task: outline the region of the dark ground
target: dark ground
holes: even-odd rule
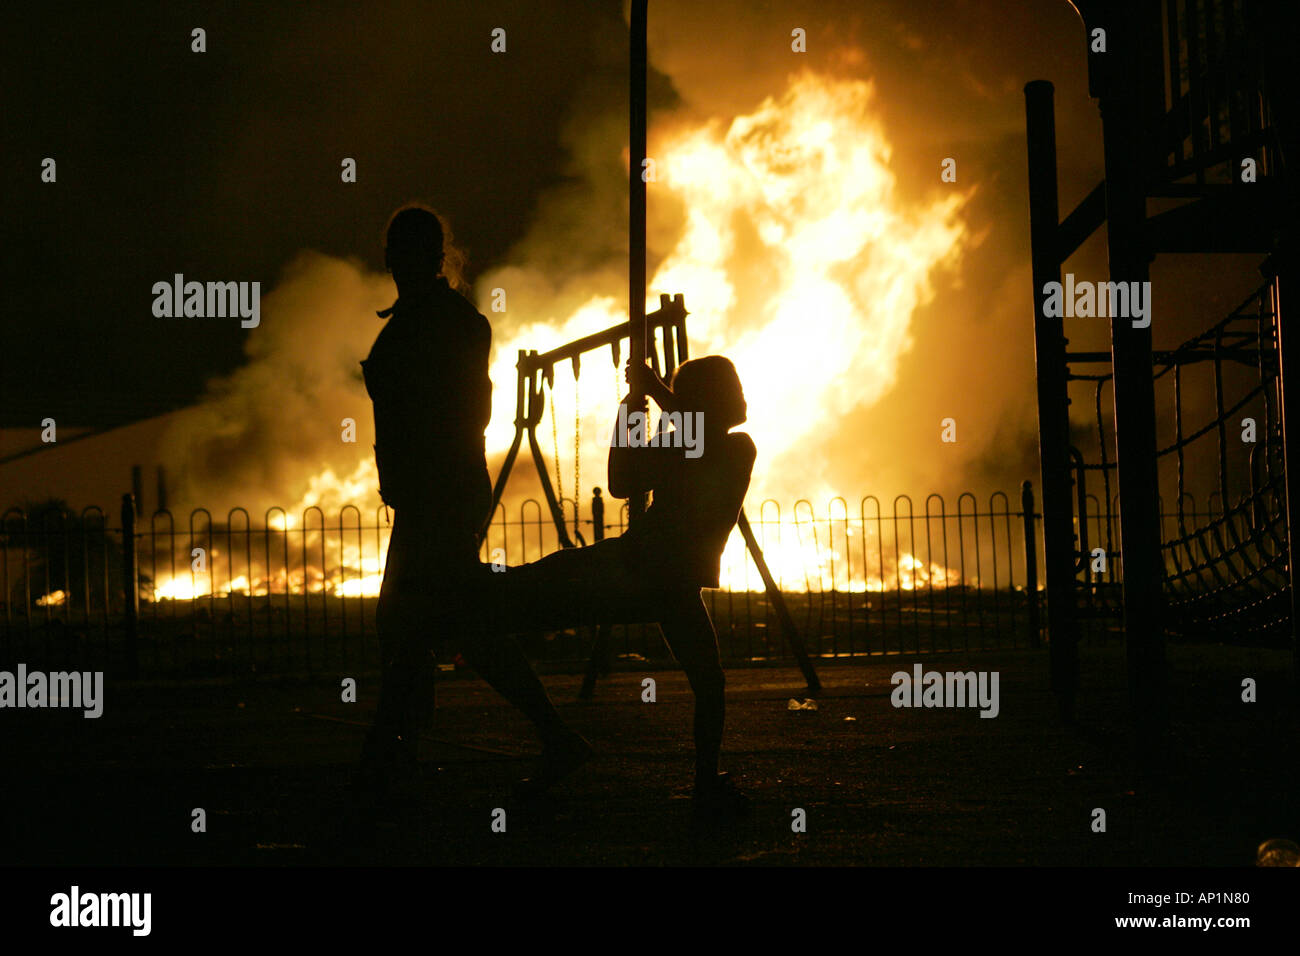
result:
[[[458,676],[439,685],[436,720],[423,744],[422,776],[397,804],[368,822],[346,815],[351,771],[373,709],[374,675],[360,675],[360,703],[341,704],[337,680],[275,685],[109,686],[103,718],[86,721],[79,712],[11,710],[3,714],[9,779],[1,798],[0,862],[11,864],[257,864],[386,863],[432,864],[1167,865],[1252,865],[1257,844],[1270,837],[1300,838],[1295,727],[1284,708],[1290,653],[1206,646],[1171,647],[1174,729],[1161,746],[1164,774],[1134,769],[1125,714],[1122,648],[1084,650],[1079,722],[1063,728],[1046,685],[1047,652],[1013,651],[923,656],[927,669],[1001,671],[1001,714],[984,720],[973,710],[895,709],[889,701],[891,673],[911,669],[912,655],[820,667],[825,687],[816,712],[786,710],[804,686],[794,668],[729,669],[726,765],[757,802],[752,819],[724,828],[693,827],[689,801],[691,697],[679,671],[623,671],[601,681],[596,703],[574,703],[577,676],[545,677],[566,718],[595,744],[600,755],[542,806],[511,798],[509,784],[527,773],[536,748],[525,723],[480,681]],[[1257,679],[1260,703],[1240,702],[1241,678]],[[657,679],[658,703],[641,703],[642,677]],[[191,833],[191,810],[207,811],[207,833]],[[791,833],[792,809],[807,813],[807,833]],[[492,810],[506,809],[507,832],[491,832]],[[1092,810],[1107,812],[1107,833],[1091,832]]]

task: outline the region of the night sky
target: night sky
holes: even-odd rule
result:
[[[1140,0],[1099,0],[1118,55],[1094,68],[1107,97],[1108,182],[1098,104],[1088,92],[1088,33],[1071,0],[649,0],[646,154],[662,174],[646,184],[647,296],[683,295],[690,357],[727,356],[744,391],[746,418],[710,371],[652,404],[688,413],[613,485],[611,428],[627,390],[629,233],[629,0],[435,0],[52,3],[7,6],[0,32],[0,586],[0,866],[41,866],[0,895],[2,925],[58,931],[81,898],[102,926],[140,891],[165,935],[284,924],[295,940],[355,930],[371,944],[429,906],[414,882],[328,872],[325,866],[906,866],[965,869],[938,888],[891,880],[872,933],[980,925],[1009,939],[1042,935],[1021,913],[1080,906],[1063,932],[1161,923],[1263,928],[1295,908],[1245,867],[1297,864],[1297,612],[1294,330],[1285,311],[1293,267],[1296,68],[1280,0],[1164,3],[1183,31],[1156,38],[1117,9]],[[1063,328],[1068,369],[1044,361],[1042,454],[1031,252],[1024,88],[1051,81],[1060,218],[1102,185],[1116,215],[1116,279],[1167,245],[1149,221],[1186,203],[1266,197],[1279,278],[1261,283],[1266,254],[1154,254],[1145,293],[1151,340],[1090,309],[1038,328],[1049,353]],[[493,349],[483,370],[480,320],[413,291],[373,352],[396,294],[382,254],[389,216],[409,202],[437,209],[468,259],[460,289],[490,321]],[[156,288],[184,281],[260,285],[257,328],[234,316],[155,316]],[[500,894],[496,874],[451,904],[488,899],[481,924],[556,928],[582,892]],[[1061,263],[1062,278],[1091,292],[1111,276],[1105,223]],[[1084,892],[1044,879],[969,878],[970,867],[1092,867]],[[1140,67],[1164,56],[1168,115],[1149,127]],[[534,389],[528,357],[593,337],[605,344],[544,368]],[[492,401],[481,469],[464,417]],[[1207,213],[1184,244],[1239,235]],[[815,900],[841,914],[862,907],[857,886]],[[1216,18],[1264,16],[1262,30],[1216,32]],[[1151,344],[1154,410],[1144,392]]]
[[[2,41],[5,70],[3,265],[0,427],[34,428],[47,415],[66,425],[110,426],[191,405],[219,378],[246,364],[247,333],[236,321],[154,318],[151,286],[178,273],[200,281],[261,281],[264,299],[303,250],[353,259],[369,273],[382,272],[382,228],[394,207],[423,200],[447,215],[468,255],[470,282],[516,262],[572,279],[626,267],[625,190],[618,167],[626,144],[627,28],[621,2],[384,4],[362,13],[349,4],[143,5],[112,12],[83,5],[12,15]],[[833,419],[822,452],[842,465],[835,483],[849,493],[1013,486],[1037,470],[1023,94],[1024,82],[1043,77],[1055,83],[1061,213],[1066,214],[1101,177],[1100,121],[1087,89],[1084,26],[1067,2],[990,4],[968,0],[709,5],[654,0],[649,19],[651,122],[734,117],[781,91],[796,68],[871,81],[899,198],[919,208],[952,187],[968,196],[962,215],[969,235],[959,265],[937,280],[934,300],[916,309],[895,384],[882,400]],[[1156,345],[1167,348],[1221,315],[1258,282],[1257,257],[1161,257],[1152,269],[1157,290]],[[964,416],[960,461],[898,453],[959,408]],[[1104,228],[1084,244],[1069,268],[1100,277],[1106,269]],[[1074,348],[1108,348],[1106,322],[1085,320],[1069,330]],[[651,191],[650,269],[665,250],[654,229],[667,213]],[[812,370],[831,343],[808,341],[791,367]],[[957,187],[940,185],[937,165],[943,156],[959,157]],[[809,33],[807,56],[791,56],[790,26]],[[492,54],[489,35],[496,25],[508,28],[508,53]],[[340,183],[341,158],[357,159],[358,182]],[[58,160],[58,184],[40,182],[41,160]],[[207,30],[207,53],[191,53],[190,30]],[[530,318],[517,310],[495,329]]]
[[[562,120],[580,105],[625,100],[627,37],[619,3],[570,3],[560,18],[540,3],[485,4],[382,3],[364,11],[350,4],[154,4],[115,9],[79,5],[50,11],[27,5],[8,17],[5,33],[4,171],[3,390],[0,426],[30,426],[47,414],[74,424],[114,424],[177,407],[198,397],[207,378],[239,363],[244,333],[229,322],[155,320],[150,311],[152,283],[181,272],[194,280],[261,280],[264,296],[287,261],[302,247],[359,259],[382,270],[381,229],[398,204],[422,197],[448,215],[477,267],[493,262],[522,235],[539,192],[563,182]],[[509,28],[507,56],[489,53],[489,31],[502,23]],[[39,183],[40,162],[47,155],[58,161],[58,184]],[[359,163],[357,184],[340,183],[340,160],[349,155]],[[207,53],[191,53],[190,29],[207,29]],[[661,82],[651,87],[658,102],[671,94]]]

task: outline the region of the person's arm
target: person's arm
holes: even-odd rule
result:
[[[623,398],[611,438],[608,465],[607,487],[611,496],[627,499],[638,493],[650,492],[662,486],[664,477],[682,455],[681,449],[669,446],[651,446],[647,443],[653,437],[648,414],[633,444],[633,423],[627,420],[634,412],[629,408],[631,395]]]
[[[733,494],[742,506],[750,483],[757,454],[756,447],[750,435],[744,432],[734,432],[728,434],[725,439],[732,451],[733,471]]]
[[[492,383],[490,377],[491,328],[486,319],[479,315],[467,328],[453,330],[450,335],[440,333],[431,325],[420,330],[421,334],[401,356],[408,380],[404,385],[405,400],[411,404],[414,420],[422,423],[423,430],[435,435],[479,433],[487,429],[492,413]]]
[[[644,457],[636,454],[650,449],[631,446],[632,423],[628,421],[631,411],[631,394],[621,400],[610,440],[610,451],[608,460],[607,491],[614,497],[627,499],[638,493],[644,493],[653,489],[653,480],[646,473]],[[644,425],[641,430],[642,438],[646,438]]]
[[[670,388],[652,367],[646,364],[637,364],[629,361],[625,377],[634,393],[639,391],[653,401],[664,411],[678,410],[679,406],[676,398]]]
[[[476,373],[478,380],[477,410],[479,427],[485,431],[490,422],[492,411],[492,383],[490,377],[491,328],[485,317],[482,317],[482,333],[475,360]]]
[[[630,498],[633,494],[650,492],[661,483],[661,477],[668,464],[668,456],[679,455],[681,450],[666,447],[652,447],[646,444],[651,437],[649,415],[642,424],[640,445],[633,445],[629,438],[633,425],[628,419],[632,411],[632,395],[639,391],[653,401],[663,411],[678,411],[679,404],[671,389],[650,366],[629,361],[624,374],[633,391],[622,399],[618,416],[611,439],[607,483],[610,494],[620,498]]]

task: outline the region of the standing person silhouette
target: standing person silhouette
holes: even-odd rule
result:
[[[455,261],[448,269],[443,222],[435,212],[419,205],[398,209],[387,227],[385,261],[398,289],[397,302],[377,315],[389,319],[362,365],[365,383],[374,406],[376,462],[382,499],[395,513],[376,615],[383,663],[382,687],[376,719],[362,754],[362,785],[379,794],[386,792],[394,773],[414,769],[420,678],[430,672],[429,648],[441,639],[444,643],[476,616],[471,585],[480,571],[478,534],[491,512],[491,483],[486,463],[484,432],[491,416],[490,323],[451,285],[448,274],[459,280]],[[516,642],[494,642],[466,644],[462,652],[479,674],[532,720],[544,744],[543,776],[558,776],[585,760],[591,748],[563,724]]]

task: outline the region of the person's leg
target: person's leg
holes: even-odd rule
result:
[[[543,746],[541,761],[535,775],[524,782],[524,786],[539,791],[546,789],[584,764],[594,753],[587,740],[567,725],[554,706],[518,642],[510,637],[490,640],[473,641],[465,645],[464,656],[479,675],[506,700],[521,711],[533,725]]]
[[[386,559],[384,579],[376,609],[376,621],[381,653],[381,678],[379,700],[374,720],[363,747],[356,796],[364,802],[382,800],[397,779],[416,770],[416,753],[411,708],[417,688],[419,642],[411,634],[413,617],[406,609],[401,579],[415,561],[410,524],[397,518],[394,524]]]
[[[628,593],[634,585],[624,571],[623,550],[617,539],[610,539],[596,545],[557,551],[536,562],[511,568],[499,573],[482,573],[477,577],[476,603],[484,609],[466,630],[466,641],[488,642],[500,636],[525,631],[550,630],[614,620],[628,611]]]
[[[466,660],[486,683],[524,714],[534,726],[545,747],[564,746],[577,736],[565,723],[554,706],[518,642],[510,636],[500,636],[490,639],[467,641],[462,652]]]
[[[466,570],[430,551],[422,555],[408,547],[411,525],[396,524],[376,613],[384,666],[380,701],[375,722],[377,736],[385,740],[401,737],[410,727],[419,666],[436,644],[456,646],[483,679],[532,721],[544,743],[571,737],[518,643],[501,628],[507,620],[513,624],[514,614],[495,626],[487,620],[503,599],[509,602],[518,590],[507,593],[486,586],[495,582],[479,567]]]
[[[476,603],[484,613],[473,622],[466,622],[462,654],[483,679],[533,723],[544,746],[543,763],[537,783],[547,785],[590,758],[591,746],[562,720],[518,642],[509,634],[521,630],[552,629],[588,622],[621,612],[623,583],[618,574],[623,565],[621,545],[604,544],[600,546],[561,550],[537,562],[498,573],[484,571],[477,576]]]
[[[725,677],[720,661],[715,630],[697,591],[674,596],[664,602],[659,614],[661,626],[666,642],[685,672],[695,697],[694,730],[696,753],[696,787],[712,786],[718,776],[719,758],[725,718]]]
[[[375,737],[399,742],[401,747],[414,751],[414,735],[420,731],[420,714],[426,709],[417,697],[429,688],[432,665],[428,642],[427,598],[409,595],[395,589],[381,596],[376,609],[376,621],[381,651],[381,678],[380,697],[375,719]]]
[[[381,689],[375,720],[366,745],[365,758],[415,762],[415,737],[432,701],[422,699],[432,688],[432,662],[429,651],[452,623],[465,614],[465,592],[460,583],[477,564],[472,536],[454,528],[445,516],[406,510],[395,517],[386,558],[384,577],[375,613],[381,653]]]

